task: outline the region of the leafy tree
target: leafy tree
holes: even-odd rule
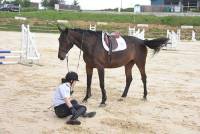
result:
[[[18,5],[19,4],[23,7],[30,7],[31,3],[30,0],[16,0],[11,3],[13,3]]]
[[[30,7],[31,3],[30,0],[23,0],[23,5],[21,6],[26,7]]]
[[[64,0],[42,0],[42,5],[45,7],[55,8],[54,7],[55,4],[59,4],[64,3]],[[78,0],[74,0],[72,4],[75,6],[78,6],[79,4]]]
[[[74,0],[73,3],[74,6],[79,6],[79,4],[78,0]]]
[[[42,0],[42,6],[47,7],[49,6],[49,1],[47,0]]]
[[[54,8],[55,3],[56,4],[59,4],[59,0],[50,0],[48,6]]]
[[[16,0],[11,2],[14,4],[19,5],[20,4],[23,8],[23,0]]]

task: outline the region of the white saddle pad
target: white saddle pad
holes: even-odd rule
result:
[[[112,50],[112,52],[121,51],[126,49],[127,47],[125,40],[120,36],[121,37],[117,38],[116,39],[118,43],[118,47],[116,49]],[[108,45],[107,47],[105,40],[104,42],[104,34],[106,33],[102,32],[102,42],[103,46],[106,51],[109,51]]]

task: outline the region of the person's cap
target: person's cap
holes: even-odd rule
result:
[[[75,72],[71,71],[67,73],[65,77],[66,82],[67,81],[71,81],[71,80],[75,81],[79,81],[78,78],[78,74]]]

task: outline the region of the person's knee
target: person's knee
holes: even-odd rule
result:
[[[82,105],[81,106],[81,107],[85,113],[87,111],[87,107]]]
[[[78,103],[78,101],[76,100],[71,100],[72,105],[77,105]]]

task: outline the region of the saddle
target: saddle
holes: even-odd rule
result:
[[[118,33],[111,33],[111,35],[109,35],[105,33],[104,36],[104,40],[109,49],[109,55],[111,55],[113,49],[114,51],[118,46],[117,40],[116,39],[120,37],[120,34]]]
[[[120,36],[120,33],[116,32],[110,34],[103,32],[102,33],[102,41],[103,47],[104,47],[107,52],[108,50],[108,59],[111,64],[111,62],[112,52],[121,51],[125,49],[126,49],[126,43],[124,39]]]

